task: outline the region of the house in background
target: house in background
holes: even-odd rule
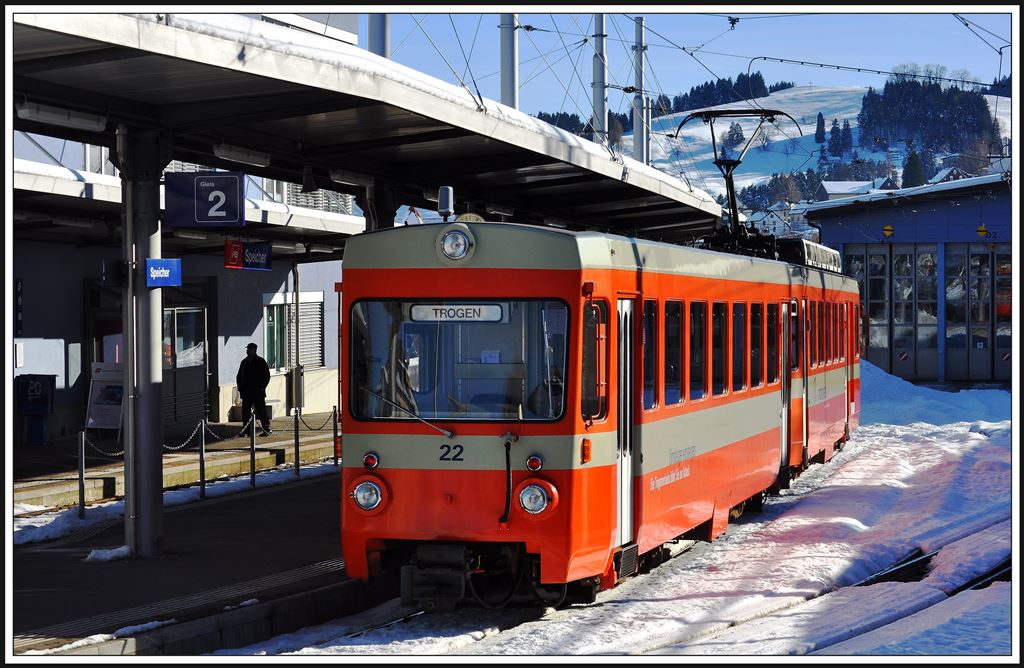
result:
[[[927,180],[928,184],[942,183],[971,177],[971,175],[965,172],[958,167],[954,166],[943,168],[931,178]]]
[[[826,201],[866,194],[877,190],[896,190],[897,186],[894,180],[887,176],[868,181],[821,181],[814,197],[815,201]]]

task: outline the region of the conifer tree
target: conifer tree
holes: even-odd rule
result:
[[[920,156],[916,151],[912,151],[908,156],[904,164],[901,188],[920,186],[925,183],[924,170]]]
[[[844,153],[852,150],[853,145],[852,130],[848,121],[844,119],[841,131],[841,141],[842,149]]]
[[[828,151],[830,155],[838,157],[842,156],[842,147],[841,130],[837,119],[833,119],[828,144]]]
[[[825,124],[823,116],[820,111],[817,116],[817,121],[815,135],[815,142],[821,144],[825,143]]]

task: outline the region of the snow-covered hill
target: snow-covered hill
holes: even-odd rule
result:
[[[803,171],[817,166],[819,145],[814,139],[818,112],[823,114],[827,139],[834,118],[842,125],[844,120],[849,121],[853,134],[854,146],[861,159],[885,161],[885,152],[865,151],[859,147],[859,132],[857,118],[867,87],[834,86],[800,86],[776,92],[762,98],[706,108],[711,109],[764,108],[785,112],[799,123],[800,130],[788,119],[779,116],[774,125],[766,124],[768,141],[764,148],[756,138],[733,176],[737,192],[746,186],[756,184],[776,173]],[[665,172],[685,178],[694,186],[715,195],[725,194],[725,182],[713,160],[710,127],[697,120],[691,120],[681,129],[678,140],[665,136],[675,134],[680,122],[693,110],[656,118],[652,122],[653,130],[651,142],[652,164]],[[716,141],[728,128],[731,122],[738,122],[748,140],[758,124],[758,118],[721,118],[715,124]],[[1000,98],[997,112],[1004,136],[1010,136],[1010,104],[1009,98]],[[905,156],[895,146],[892,158],[898,170]],[[623,137],[623,153],[631,156],[632,136]],[[986,96],[991,110],[995,108],[996,97]]]

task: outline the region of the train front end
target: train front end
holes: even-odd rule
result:
[[[550,602],[563,598],[571,581],[595,588],[606,561],[610,527],[580,520],[584,507],[602,517],[601,500],[579,498],[601,472],[580,469],[579,411],[571,411],[579,363],[573,314],[580,314],[580,274],[575,239],[567,234],[500,223],[417,225],[361,235],[348,241],[343,270],[342,384],[343,406],[342,546],[348,575],[362,580],[380,575],[401,577],[403,599],[431,608],[448,607],[465,598],[493,608],[527,596]]]

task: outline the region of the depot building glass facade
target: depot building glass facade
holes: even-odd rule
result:
[[[920,188],[911,193],[865,201],[834,201],[808,211],[808,221],[820,229],[822,243],[840,250],[845,272],[859,282],[865,318],[862,324],[867,343],[866,359],[888,372],[915,381],[1009,382],[1012,371],[1012,268],[1010,188],[999,177],[964,179],[934,193]]]

